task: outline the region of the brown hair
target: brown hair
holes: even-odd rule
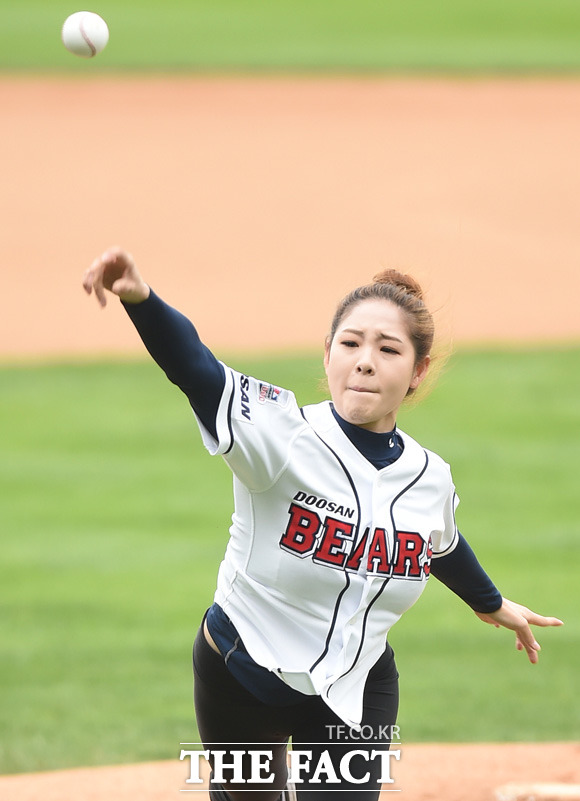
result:
[[[372,283],[356,288],[351,292],[339,303],[332,321],[328,342],[330,346],[342,320],[353,306],[363,301],[371,299],[387,300],[399,307],[405,314],[409,335],[415,351],[415,363],[417,364],[430,353],[434,338],[434,325],[433,318],[426,306],[423,299],[423,290],[417,281],[410,276],[393,269],[387,269],[376,275]]]

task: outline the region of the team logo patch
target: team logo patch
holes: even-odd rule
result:
[[[270,402],[275,403],[281,406],[284,406],[287,398],[287,392],[280,388],[270,384],[259,382],[258,385],[258,402],[261,403]]]

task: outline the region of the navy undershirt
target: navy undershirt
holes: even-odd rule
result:
[[[395,429],[389,432],[373,432],[344,420],[338,413],[332,403],[331,405],[332,413],[338,424],[349,439],[374,467],[381,469],[393,463],[401,456],[404,446],[402,438]]]
[[[151,290],[149,298],[138,304],[123,304],[151,356],[167,375],[168,379],[183,391],[204,427],[217,439],[216,417],[225,384],[225,368],[201,341],[194,326],[188,318],[167,304]],[[482,568],[470,546],[462,535],[458,533],[458,544],[449,554],[431,559],[431,573],[467,603],[476,612],[494,612],[501,606],[502,596]],[[393,463],[403,453],[403,441],[396,429],[387,433],[376,433],[349,423],[340,417],[332,405],[333,415],[346,435],[362,454],[378,469]]]

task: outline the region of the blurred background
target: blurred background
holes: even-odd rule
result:
[[[104,248],[116,242],[131,250],[151,286],[194,320],[207,344],[233,366],[294,390],[301,404],[321,400],[321,347],[334,306],[343,294],[387,266],[407,270],[422,281],[439,325],[441,353],[453,351],[429,396],[401,416],[400,426],[451,464],[460,499],[459,525],[504,594],[567,622],[562,630],[537,633],[545,650],[534,669],[514,650],[511,635],[482,626],[462,603],[434,581],[392,634],[402,680],[401,731],[404,742],[569,741],[580,738],[577,667],[580,651],[577,612],[580,329],[577,307],[579,265],[580,5],[567,0],[359,2],[323,1],[103,2],[92,8],[110,25],[110,44],[89,61],[68,54],[59,38],[63,21],[76,7],[24,1],[0,3],[1,251],[3,284],[0,299],[0,773],[175,758],[179,743],[197,740],[191,700],[190,649],[200,618],[211,601],[231,513],[229,471],[204,453],[185,400],[148,359],[118,302],[103,311],[80,290],[81,273]]]

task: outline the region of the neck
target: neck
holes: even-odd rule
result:
[[[346,421],[340,416],[331,402],[332,412],[339,426],[354,446],[360,451],[362,455],[378,469],[386,466],[397,460],[403,451],[403,442],[395,427],[389,432],[377,432],[366,429]]]

